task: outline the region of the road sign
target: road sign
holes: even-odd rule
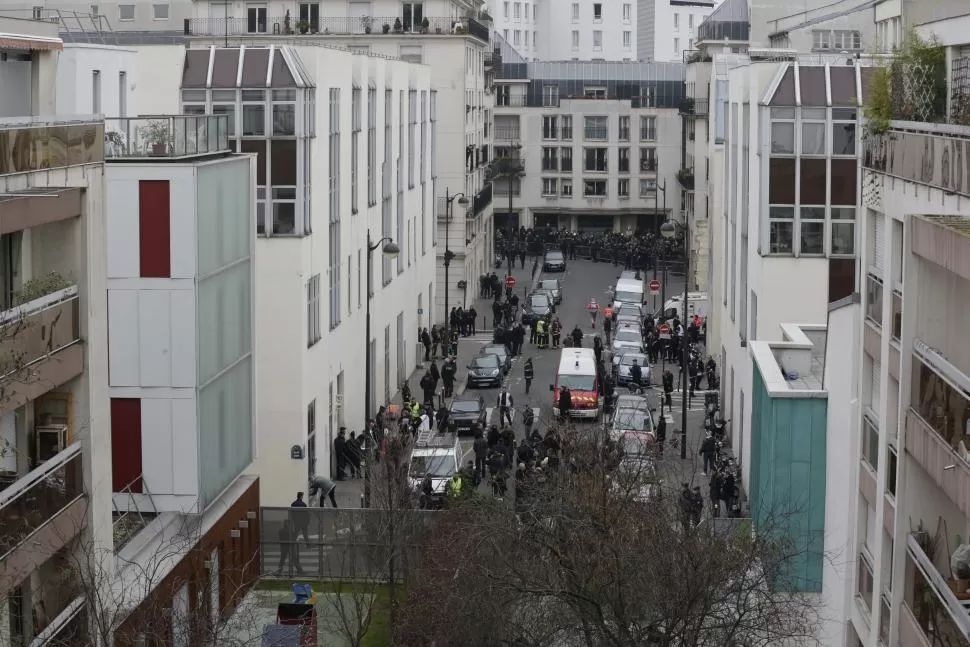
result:
[[[671,339],[671,332],[669,324],[662,324],[659,328],[659,339]]]
[[[648,285],[651,295],[659,295],[661,290],[661,282],[655,279],[650,281]]]
[[[511,289],[515,288],[516,283],[516,279],[512,276],[508,276],[505,280],[505,284],[506,288]]]

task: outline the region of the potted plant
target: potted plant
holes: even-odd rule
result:
[[[465,34],[466,32],[465,28],[463,24],[457,24],[455,28],[455,33],[458,34]]]
[[[292,34],[291,23],[291,19],[290,12],[288,9],[285,13],[283,23],[283,30],[284,34]]]
[[[164,155],[168,153],[170,143],[169,128],[168,124],[166,120],[151,120],[146,125],[141,128],[141,135],[148,143],[152,155]]]
[[[297,22],[297,29],[301,35],[306,35],[309,31],[309,26],[310,28],[309,22],[300,20],[302,21]]]
[[[428,17],[424,17],[421,23],[421,33],[423,34],[427,34],[429,30],[430,24]]]
[[[386,23],[384,23],[382,27],[382,32],[387,35],[390,31],[390,25]]]
[[[373,19],[369,16],[364,16],[360,18],[361,25],[364,33],[369,34],[372,32]]]
[[[400,18],[396,18],[394,24],[393,28],[395,33],[398,34],[403,32],[403,26],[401,21]]]
[[[689,191],[694,189],[694,174],[693,170],[685,167],[677,171],[677,179],[684,189]]]

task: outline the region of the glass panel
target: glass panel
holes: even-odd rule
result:
[[[295,104],[273,104],[273,135],[295,135],[295,122],[296,118],[295,111]]]
[[[199,337],[199,382],[204,384],[251,351],[251,321],[250,306],[252,285],[251,278],[251,262],[244,261],[199,281],[198,315]]]
[[[882,319],[883,293],[883,284],[878,278],[868,273],[866,281],[866,318],[881,327]]]
[[[770,222],[770,232],[769,253],[774,254],[790,254],[793,250],[794,222]]]
[[[868,417],[864,417],[863,426],[864,439],[863,448],[863,456],[867,463],[872,467],[874,471],[878,471],[879,445],[879,436],[878,429]]]
[[[229,137],[236,137],[235,118],[236,109],[235,104],[217,104],[212,106],[212,114],[228,116],[228,133]]]
[[[773,204],[795,204],[795,159],[783,158],[771,158],[769,165],[769,202]]]
[[[261,136],[265,135],[265,105],[243,105],[243,136]]]
[[[825,155],[825,123],[802,123],[801,153],[805,155]]]
[[[242,101],[251,101],[260,102],[265,101],[265,90],[242,90]]]
[[[212,502],[252,460],[252,360],[247,357],[199,391],[199,428],[206,431],[200,435],[200,462],[202,506]],[[249,307],[248,294],[249,288],[248,284],[239,291],[239,298],[247,299],[234,304],[239,311],[243,310],[239,303],[245,303],[245,308]],[[239,266],[248,277],[250,268],[248,263]]]
[[[856,155],[856,127],[855,123],[833,123],[833,155]]]
[[[970,398],[960,390],[953,388],[949,382],[945,380],[923,362],[915,353],[913,359],[913,405],[924,421],[955,449],[964,438],[970,416]]]
[[[901,338],[902,313],[903,303],[902,295],[898,291],[893,291],[891,297],[891,337],[898,342]]]
[[[836,255],[850,255],[854,254],[854,236],[855,226],[854,222],[832,222],[831,227],[831,254]]]
[[[247,160],[241,159],[213,165],[201,165],[198,169],[197,195],[198,215],[197,221],[198,233],[198,273],[204,276],[232,262],[250,255],[249,237],[250,233],[249,198],[251,194],[249,165]]]
[[[787,122],[773,122],[771,125],[771,152],[778,154],[793,154],[795,149],[795,124]]]
[[[826,159],[802,159],[800,174],[800,201],[804,204],[814,205],[825,204],[827,183],[826,179],[827,167]]]
[[[831,205],[838,205],[853,206],[857,204],[857,164],[856,159],[831,159]]]
[[[0,557],[21,543],[69,504],[83,495],[83,475],[82,454],[78,453],[63,464],[38,477],[34,484],[29,487],[3,506],[0,510]]]
[[[800,253],[807,255],[820,255],[824,253],[824,221],[800,221]]]

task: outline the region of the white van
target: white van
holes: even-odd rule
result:
[[[567,387],[570,392],[571,407],[568,413],[568,417],[598,419],[602,411],[602,400],[599,396],[599,386],[596,365],[595,352],[590,348],[570,348],[562,348],[555,384],[550,384],[550,389],[553,393],[553,411],[556,416],[560,414],[558,404],[559,394],[561,387]]]
[[[615,309],[622,304],[633,304],[639,307],[642,305],[644,297],[644,282],[641,280],[625,278],[621,278],[617,282],[615,287],[612,292],[612,298]]]
[[[688,292],[687,316],[692,317],[695,313],[702,318],[706,318],[710,312],[708,292]],[[669,320],[675,318],[679,318],[682,322],[686,320],[682,305],[683,299],[683,295],[677,295],[667,300],[664,304],[663,311],[654,314],[657,319]]]

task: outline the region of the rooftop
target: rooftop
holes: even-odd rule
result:
[[[827,330],[825,325],[797,324],[781,324],[783,341],[751,341],[749,345],[751,354],[758,367],[767,390],[772,397],[817,398],[828,398],[828,393],[823,384],[824,374],[824,359]]]
[[[698,41],[748,41],[750,37],[750,28],[748,4],[748,0],[726,0],[698,26],[697,37]]]
[[[110,118],[104,120],[104,156],[107,161],[150,161],[179,160],[200,156],[223,155],[233,152],[233,147],[230,142],[228,115],[151,115],[132,118]]]

